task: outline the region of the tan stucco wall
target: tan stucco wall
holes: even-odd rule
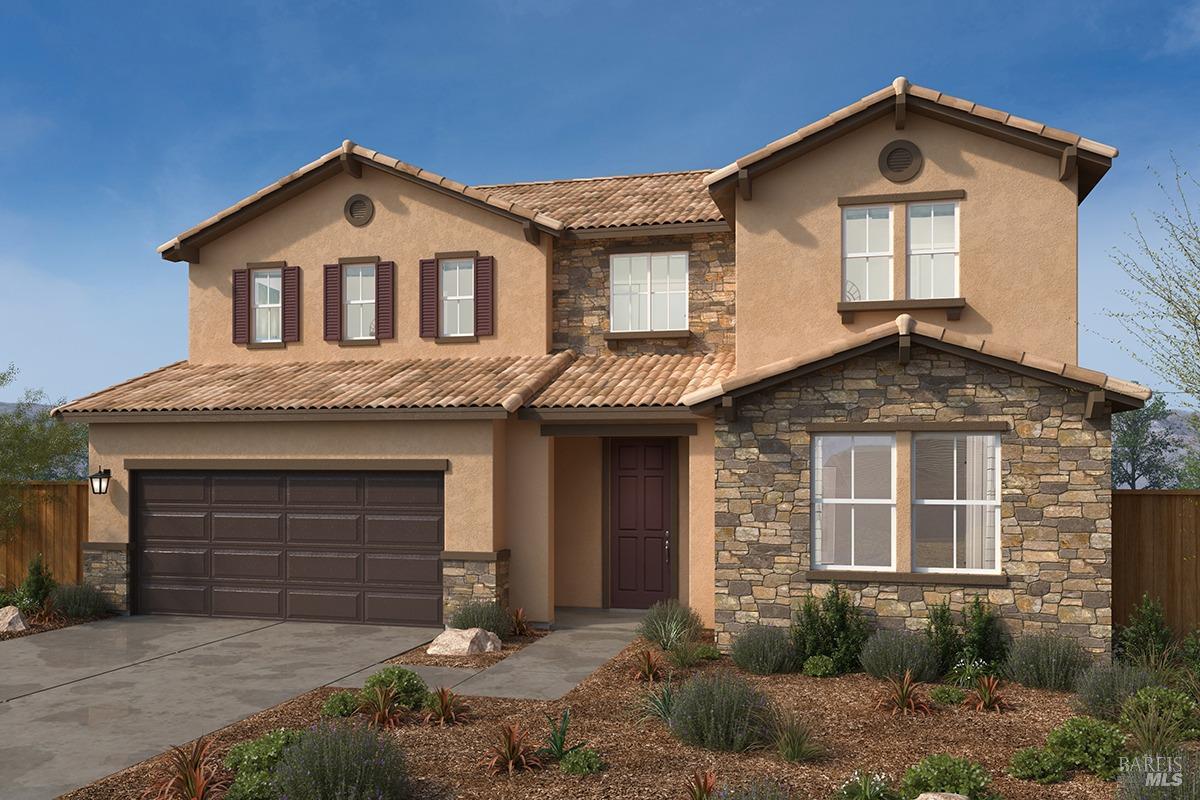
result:
[[[714,625],[715,547],[715,492],[714,425],[711,420],[703,420],[698,423],[697,435],[685,440],[680,447],[681,465],[680,499],[681,503],[681,551],[680,599],[696,611],[706,626]]]
[[[947,322],[944,311],[911,312],[917,318],[1074,364],[1077,360],[1077,206],[1074,180],[1058,181],[1059,159],[910,113],[905,129],[896,131],[890,118],[872,123],[754,179],[751,201],[737,199],[736,238],[738,281],[737,357],[739,369],[751,368],[809,350],[823,342],[896,318],[898,311],[859,313],[852,325],[843,325],[835,308],[841,297],[841,196],[872,195],[963,189],[967,198],[960,201],[960,292],[969,305],[958,322]],[[895,138],[915,142],[925,157],[919,176],[900,185],[881,176],[877,161],[881,148]],[[898,204],[893,211],[894,298],[905,298],[905,208]]]
[[[507,425],[506,448],[508,474],[506,545],[511,551],[510,570],[510,606],[524,609],[530,620],[542,622],[553,622],[556,600],[554,592],[555,584],[554,498],[556,477],[553,438],[541,436],[539,423],[510,419]]]
[[[603,440],[597,437],[568,437],[555,440],[556,487],[555,496],[555,560],[556,600],[560,606],[571,607],[599,608],[603,606],[603,506]]]
[[[417,184],[364,167],[360,180],[341,173],[201,248],[199,263],[189,266],[189,359],[196,362],[274,362],[281,361],[547,353],[550,335],[549,308],[550,236],[535,246],[525,240],[521,224]],[[440,344],[418,337],[418,261],[439,252],[474,251],[495,257],[495,334],[473,343]],[[358,256],[376,256],[396,264],[395,318],[396,338],[375,346],[343,347],[323,340],[323,265]],[[284,261],[301,267],[301,341],[280,349],[251,349],[231,343],[231,271],[254,262]],[[348,196],[360,193],[373,198],[376,214],[369,224],[358,229],[344,219],[343,208]],[[167,264],[164,269],[183,268]]]

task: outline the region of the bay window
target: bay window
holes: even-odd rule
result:
[[[949,298],[958,297],[958,203],[913,204],[908,207],[908,247],[909,297],[916,299]]]
[[[812,564],[816,568],[892,569],[894,562],[895,520],[895,436],[868,434],[816,435],[813,440],[813,543]]]
[[[892,217],[892,206],[848,207],[843,209],[843,300],[849,302],[892,299],[893,248]]]
[[[912,518],[913,564],[916,571],[994,571],[998,570],[1000,505],[999,496],[999,437],[993,434],[930,433],[914,435],[912,446]]]
[[[610,279],[611,295],[610,332],[686,331],[688,327],[688,254],[684,252],[663,253],[613,254],[610,258]]]

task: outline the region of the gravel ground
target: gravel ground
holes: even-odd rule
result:
[[[673,800],[684,796],[684,783],[695,768],[714,769],[721,783],[736,784],[767,776],[788,785],[800,798],[822,800],[858,768],[897,776],[926,754],[947,752],[981,761],[994,777],[994,788],[1005,800],[1075,800],[1084,798],[1115,799],[1115,786],[1086,775],[1049,788],[1007,777],[1003,772],[1014,750],[1043,743],[1048,732],[1072,714],[1069,695],[1007,685],[1004,690],[1014,709],[1004,714],[972,712],[964,708],[941,708],[929,717],[893,718],[875,708],[884,683],[861,674],[821,680],[797,675],[748,677],[784,708],[799,711],[812,722],[830,753],[822,761],[792,765],[769,751],[746,754],[714,753],[683,745],[672,738],[661,723],[639,721],[639,698],[646,688],[632,677],[633,659],[645,643],[634,643],[561,700],[552,702],[469,698],[474,718],[468,725],[442,728],[423,725],[415,718],[393,731],[407,753],[411,770],[420,782],[419,797],[582,800],[607,798]],[[574,777],[550,767],[510,777],[490,777],[480,765],[483,752],[501,723],[518,723],[542,737],[548,729],[545,714],[557,715],[568,706],[572,712],[571,741],[585,740],[600,752],[608,768],[597,776]],[[305,726],[317,719],[320,703],[330,690],[316,690],[215,733],[219,755],[235,742],[281,726]],[[134,800],[161,775],[161,755],[66,796],[75,800]],[[728,668],[725,660],[701,669]]]

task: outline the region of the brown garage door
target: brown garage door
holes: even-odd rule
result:
[[[137,473],[134,483],[136,511],[135,612],[352,622],[435,625],[441,621],[441,572],[439,558],[443,541],[443,475],[435,472],[281,472],[247,471],[213,472],[154,471]]]

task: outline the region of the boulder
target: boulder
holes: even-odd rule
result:
[[[29,626],[20,611],[16,606],[6,606],[0,609],[0,633],[12,633],[23,632],[27,630]]]
[[[458,629],[448,628],[434,639],[427,649],[427,654],[457,656],[470,655],[501,650],[501,643],[499,637],[495,634],[480,628]]]

